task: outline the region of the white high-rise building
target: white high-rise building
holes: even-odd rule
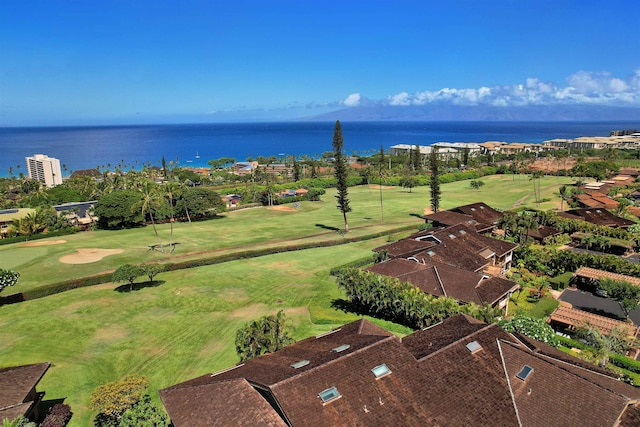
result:
[[[26,161],[29,178],[35,179],[46,185],[46,187],[50,188],[60,184],[62,184],[62,174],[59,160],[55,158],[51,158],[43,154],[36,154],[31,157],[26,157]]]

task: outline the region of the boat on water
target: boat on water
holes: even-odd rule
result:
[[[198,159],[200,158],[200,156],[197,150],[195,158]]]

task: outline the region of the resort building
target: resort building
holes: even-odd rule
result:
[[[640,147],[640,134],[635,133],[630,135],[613,136],[607,137],[581,137],[573,139],[555,139],[542,142],[544,147],[553,147],[572,150],[595,149],[615,148],[616,149],[636,149]]]
[[[37,180],[49,188],[62,184],[62,174],[59,159],[49,157],[43,154],[35,154],[34,156],[25,158],[29,177],[30,178]]]

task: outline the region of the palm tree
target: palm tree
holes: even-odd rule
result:
[[[170,250],[172,253],[174,249],[173,242],[173,234],[174,212],[174,200],[176,196],[179,191],[179,184],[175,182],[167,182],[163,187],[163,191],[169,202],[170,210],[170,240],[169,244]]]
[[[559,193],[561,200],[561,211],[563,211],[563,204],[566,199],[570,196],[570,192],[567,186],[566,185],[562,185],[559,189]]]
[[[382,145],[380,148],[380,159],[378,167],[379,189],[380,198],[381,216],[381,222],[384,223],[383,199],[382,193],[382,189],[383,179],[385,178],[384,159],[384,151]]]
[[[534,193],[536,203],[540,203],[540,180],[543,175],[543,171],[533,171],[530,177],[530,180],[533,181]],[[537,184],[536,186],[536,182],[537,180]]]
[[[155,186],[151,181],[145,182],[140,190],[143,194],[143,198],[140,205],[141,212],[144,217],[146,213],[148,213],[153,227],[154,232],[158,240],[158,245],[164,254],[164,249],[160,238],[156,228],[155,223],[153,216],[153,211],[157,206],[157,190]]]
[[[619,326],[615,328],[607,335],[603,334],[598,328],[588,325],[583,328],[578,329],[577,335],[588,344],[593,347],[593,354],[599,366],[604,367],[608,364],[609,359],[612,353],[618,353],[623,354],[630,347],[630,340],[624,327]]]

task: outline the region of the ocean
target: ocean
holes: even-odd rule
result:
[[[0,128],[0,176],[9,176],[10,167],[16,176],[21,172],[26,174],[25,157],[35,154],[44,154],[60,159],[61,164],[66,166],[65,176],[74,170],[98,167],[113,168],[119,163],[138,169],[145,164],[160,165],[163,155],[168,163],[172,161],[182,166],[207,166],[207,160],[223,157],[232,157],[242,162],[250,156],[308,155],[315,157],[326,151],[332,151],[333,122],[278,122],[274,123],[247,123],[71,127],[42,127]],[[397,144],[428,145],[438,142],[477,142],[494,141],[540,143],[547,139],[587,136],[608,136],[611,130],[640,128],[640,123],[634,122],[342,122],[345,154],[369,155]]]

